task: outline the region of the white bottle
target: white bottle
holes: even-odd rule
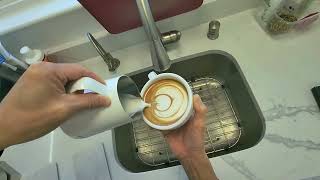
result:
[[[43,61],[44,61],[46,56],[45,55],[41,50],[35,49],[31,49],[27,46],[25,46],[20,49],[20,52],[23,57],[23,60],[28,64],[30,65],[39,63]]]

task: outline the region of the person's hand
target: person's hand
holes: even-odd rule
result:
[[[218,180],[217,176],[216,176],[212,166],[206,154],[204,144],[204,138],[205,122],[206,114],[208,110],[206,106],[202,102],[200,96],[196,95],[194,97],[194,106],[195,114],[193,118],[188,121],[185,125],[180,128],[176,130],[171,131],[163,132],[172,152],[174,153],[180,162],[184,169],[190,180]]]
[[[178,129],[170,131],[163,132],[166,140],[169,145],[171,150],[176,156],[179,160],[196,155],[203,154],[205,153],[204,140],[204,130],[205,128],[204,121],[206,117],[207,107],[203,104],[199,95],[194,95],[194,106],[195,114],[193,118],[188,121],[185,125]]]
[[[111,104],[110,99],[96,94],[67,94],[65,88],[66,84],[71,81],[77,80],[83,77],[90,77],[102,83],[105,83],[98,76],[79,65],[73,64],[56,64],[45,62],[39,64],[33,65],[24,73],[1,103],[0,106],[0,150],[15,144],[26,142],[40,137],[50,132],[56,128],[76,112],[86,109],[108,106]]]

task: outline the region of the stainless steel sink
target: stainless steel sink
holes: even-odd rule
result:
[[[239,66],[236,61],[230,54],[220,51],[208,51],[179,59],[174,62],[168,72],[179,74],[187,80],[194,91],[200,95],[205,103],[209,108],[206,124],[206,136],[205,141],[207,154],[210,158],[243,150],[250,148],[258,144],[263,137],[265,132],[265,121],[248,84]],[[113,130],[113,136],[117,158],[118,162],[127,170],[135,173],[148,171],[175,166],[179,164],[165,142],[160,132],[149,127],[141,120],[120,127]],[[137,84],[140,90],[148,80],[148,73],[152,71],[151,67],[129,74]]]

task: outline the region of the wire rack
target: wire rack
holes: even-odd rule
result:
[[[212,77],[201,77],[188,82],[194,93],[200,95],[204,103],[208,108],[208,112],[206,122],[205,143],[205,147],[207,154],[225,150],[236,145],[240,138],[241,134],[241,130],[238,119],[233,108],[224,85],[214,78]],[[142,120],[139,120],[132,123],[132,125],[137,155],[142,162],[151,166],[157,166],[174,162],[177,160],[171,151],[161,132],[150,127]]]

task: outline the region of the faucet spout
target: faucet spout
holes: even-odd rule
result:
[[[141,19],[146,33],[150,43],[150,48],[151,56],[154,68],[155,71],[161,72],[166,70],[170,68],[171,64],[169,57],[162,41],[162,35],[157,27],[150,7],[149,0],[136,0],[138,7]]]

